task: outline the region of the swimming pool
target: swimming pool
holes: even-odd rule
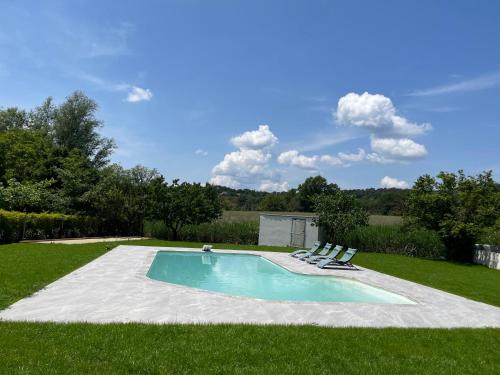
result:
[[[306,275],[292,272],[258,255],[226,253],[203,252],[158,251],[147,274],[149,278],[174,284],[237,296],[248,297],[269,300],[293,301],[336,302],[351,302],[401,304],[414,304],[410,300],[402,296],[353,280],[331,276]]]

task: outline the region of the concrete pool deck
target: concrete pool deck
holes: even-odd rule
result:
[[[287,253],[248,251],[244,253],[260,255],[294,272],[318,275],[328,275],[351,278],[404,296],[417,303],[409,305],[358,303],[267,301],[200,290],[149,279],[146,274],[158,250],[192,251],[196,249],[136,246],[121,245],[84,266],[52,283],[32,296],[22,299],[0,313],[0,320],[105,323],[118,322],[171,323],[242,323],[265,324],[312,324],[326,326],[387,327],[420,327],[443,328],[466,327],[500,327],[500,308],[471,300],[408,281],[363,268],[358,271],[334,269],[321,269],[290,257]],[[219,252],[243,252],[228,250],[215,250]]]

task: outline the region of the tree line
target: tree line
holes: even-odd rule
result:
[[[24,213],[61,213],[98,219],[100,234],[121,235],[143,234],[146,219],[162,220],[175,240],[185,224],[199,224],[216,220],[224,209],[317,212],[317,224],[324,227],[332,241],[339,242],[353,229],[367,224],[368,213],[404,215],[405,226],[423,228],[436,232],[442,239],[452,260],[471,261],[474,244],[485,229],[496,233],[500,228],[500,187],[493,179],[491,171],[486,171],[475,176],[466,176],[461,170],[457,173],[442,172],[435,177],[424,175],[418,179],[411,190],[390,189],[343,190],[321,176],[309,177],[295,189],[280,193],[268,193],[249,190],[238,190],[207,184],[181,182],[176,179],[169,182],[158,171],[139,165],[130,169],[110,163],[110,156],[115,147],[113,140],[103,137],[98,131],[104,124],[96,117],[97,103],[77,90],[60,105],[55,105],[50,97],[39,106],[29,111],[16,108],[0,109],[0,209]],[[4,215],[5,223],[10,216]]]

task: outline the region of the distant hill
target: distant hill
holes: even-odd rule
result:
[[[246,189],[236,189],[220,186],[216,186],[222,200],[224,209],[235,211],[251,211],[268,210],[261,205],[263,200],[267,195],[273,194],[281,197],[285,203],[279,211],[301,211],[296,198],[297,190],[293,189],[287,192],[277,193],[270,193]],[[394,188],[388,189],[381,189],[370,188],[368,189],[354,189],[344,190],[358,199],[362,207],[368,211],[371,215],[390,215],[401,216],[404,210],[404,205],[409,193],[408,189],[398,189]]]

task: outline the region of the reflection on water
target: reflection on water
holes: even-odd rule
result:
[[[157,253],[148,273],[148,277],[153,279],[186,286],[229,294],[271,300],[310,301],[362,302],[381,303],[413,303],[406,298],[359,282],[328,276],[303,275],[294,273],[261,257],[247,254],[236,254],[162,251]]]

